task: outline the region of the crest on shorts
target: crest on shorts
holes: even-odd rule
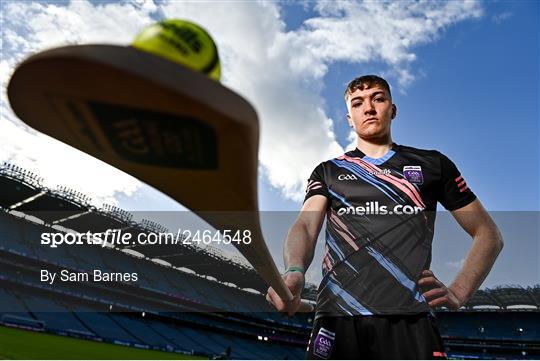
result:
[[[333,345],[334,344],[335,334],[326,329],[321,327],[315,339],[314,344],[314,348],[313,353],[317,356],[321,358],[326,359],[330,358]]]
[[[416,184],[422,184],[424,180],[422,171],[421,166],[404,166],[403,169],[403,174],[406,179],[411,183]]]

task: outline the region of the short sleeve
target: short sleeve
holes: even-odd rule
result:
[[[309,198],[315,195],[322,195],[330,199],[327,185],[325,181],[324,172],[324,167],[322,162],[314,170],[308,180],[304,202]]]
[[[441,153],[440,154],[441,177],[438,202],[439,201],[446,210],[451,211],[464,207],[476,199],[475,195],[469,188],[465,180],[453,162],[447,157]]]

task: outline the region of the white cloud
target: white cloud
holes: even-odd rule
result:
[[[348,135],[347,138],[348,144],[345,148],[346,151],[355,149],[357,145],[357,138],[356,134],[354,130],[351,130]]]
[[[0,99],[1,120],[0,145],[0,161],[8,161],[33,171],[43,178],[48,186],[64,185],[92,196],[95,204],[99,206],[103,202],[116,204],[115,195],[120,192],[129,195],[133,194],[142,184],[136,179],[74,149],[29,129],[19,121],[11,111],[7,101],[6,86],[15,65],[25,57],[37,51],[60,45],[79,43],[106,43],[127,44],[141,27],[153,21],[149,15],[157,9],[151,2],[93,5],[85,1],[73,1],[66,6],[52,3],[6,2],[2,19],[2,59],[0,63],[0,81],[2,88]]]
[[[448,26],[466,19],[481,17],[482,11],[478,3],[474,1],[461,2],[453,1],[444,3],[436,2],[411,2],[407,1],[389,2],[334,2],[320,1],[316,7],[322,16],[307,20],[306,27],[302,32],[303,41],[323,61],[327,63],[337,61],[358,62],[381,61],[388,64],[397,75],[401,86],[406,86],[414,80],[414,76],[408,68],[416,58],[412,48],[436,40]]]
[[[125,2],[94,5],[86,1],[73,1],[66,6],[23,2],[8,3],[5,7],[2,40],[1,82],[4,90],[10,72],[15,64],[25,55],[57,44],[93,42],[127,44],[142,26],[151,22],[155,14],[193,20],[208,29],[218,45],[222,62],[223,83],[247,98],[256,108],[261,120],[260,161],[271,184],[282,190],[286,197],[298,200],[302,197],[305,179],[320,161],[337,155],[344,150],[336,140],[333,130],[333,120],[326,115],[321,91],[324,87],[323,78],[334,62],[384,62],[403,88],[415,80],[411,67],[416,58],[413,48],[436,40],[447,27],[466,19],[478,17],[482,14],[479,4],[473,1],[441,3],[381,2],[320,2],[314,5],[319,17],[308,19],[298,30],[287,32],[280,14],[279,3],[265,2],[167,2],[157,5],[150,1]],[[79,163],[75,153],[41,138],[38,149],[26,145],[35,142],[36,135],[17,133],[24,130],[9,111],[4,91],[1,98],[2,128],[8,121],[17,126],[8,128],[11,134],[3,137],[4,157],[11,152],[17,152],[17,161],[35,165],[39,172],[50,174],[69,166],[73,183],[107,196],[111,191],[130,192],[139,185],[112,171],[107,177],[116,181],[93,185],[94,180],[81,176],[77,170],[89,169],[90,163]]]

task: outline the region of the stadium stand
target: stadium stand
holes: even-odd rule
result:
[[[94,310],[89,308],[80,312],[79,311],[75,312],[75,316],[90,330],[104,339],[115,340],[115,342],[125,342],[126,344],[141,345],[145,343],[112,319],[106,314],[97,312]]]
[[[49,299],[40,297],[40,298],[29,295],[25,295],[21,300],[29,310],[38,309],[47,309],[47,312],[38,312],[32,311],[31,313],[35,318],[44,322],[47,328],[56,332],[68,331],[72,333],[77,333],[91,335],[89,331],[74,315],[70,313],[68,309],[60,305]]]
[[[458,358],[478,358],[482,359],[501,358],[521,359],[526,358],[537,358],[540,354],[540,313],[538,309],[534,310],[529,309],[507,310],[502,309],[498,310],[477,310],[443,311],[437,312],[437,317],[448,355]]]
[[[259,318],[255,310],[271,311],[262,297],[225,284],[212,276],[186,273],[175,268],[156,263],[145,257],[135,257],[117,249],[84,244],[52,248],[39,245],[41,233],[58,231],[50,224],[66,217],[47,210],[49,204],[71,201],[76,198],[56,193],[47,201],[47,190],[28,187],[24,196],[28,199],[39,195],[40,203],[33,209],[32,202],[14,198],[2,198],[3,209],[0,213],[0,263],[3,271],[0,277],[0,315],[2,324],[46,331],[52,333],[140,347],[210,356],[225,355],[236,358],[273,358],[277,356],[291,358],[295,354],[301,354],[308,327],[307,321],[302,330],[288,330],[286,325],[273,331],[284,334],[277,338],[278,345],[255,339],[254,335],[270,333],[264,319]],[[141,275],[140,282],[116,284],[117,287],[87,283],[61,283],[51,287],[39,281],[39,271],[43,268],[53,270],[67,269],[71,272],[85,272],[95,269],[120,272],[136,272]],[[102,220],[94,213],[92,219],[104,227],[114,224],[124,226],[130,215],[108,207],[118,213],[112,216],[106,212],[105,208],[95,212],[106,219]],[[64,204],[61,208],[84,213],[81,217],[88,218],[88,210],[76,207],[68,207]],[[191,246],[190,257],[206,253]],[[245,312],[234,316],[231,311],[234,307]],[[219,310],[220,314],[207,313],[208,309]],[[14,179],[4,180],[4,184],[14,184]],[[75,225],[74,217],[68,221]],[[129,227],[138,227],[130,222]],[[170,306],[172,312],[166,312]],[[196,265],[188,264],[193,269]]]

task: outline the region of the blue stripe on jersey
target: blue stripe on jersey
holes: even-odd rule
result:
[[[328,188],[329,193],[338,199],[344,204],[347,206],[352,208],[353,207],[350,203],[345,200],[345,197],[338,194],[332,190],[333,189]],[[369,221],[371,220],[365,215],[362,215],[362,217]]]
[[[361,167],[357,165],[348,162],[344,160],[338,160],[334,159],[331,161],[339,167],[344,168],[350,171],[378,189],[385,194],[396,203],[400,203],[384,190],[383,187],[392,193],[397,196],[404,202],[404,200],[390,187],[386,184],[370,174],[370,173]]]
[[[352,205],[348,202],[347,202],[343,196],[341,196],[333,191],[332,189],[328,188],[328,190],[331,194],[332,195],[337,198],[344,204],[350,207],[352,207]]]
[[[422,294],[418,291],[416,283],[408,278],[399,268],[381,254],[371,247],[367,245],[366,249],[370,255],[374,258],[386,269],[404,286],[410,290],[413,294],[415,299],[420,302],[426,302],[426,301]]]
[[[389,150],[383,157],[379,158],[373,158],[366,156],[365,156],[362,158],[363,160],[375,165],[380,165],[385,162],[395,154],[395,151],[391,150]]]
[[[354,310],[363,315],[371,315],[373,314],[362,305],[350,294],[336,284],[332,282],[332,281],[329,277],[327,280],[327,286],[335,295],[339,297],[344,301],[345,301],[347,305],[353,308]]]
[[[353,315],[350,311],[346,309],[338,303],[336,301],[336,305],[343,311],[350,316],[354,316]]]
[[[401,201],[405,202],[404,201],[404,199],[392,188],[386,183],[378,178],[362,167],[354,163],[350,163],[346,161],[345,162],[353,169],[359,172],[360,172],[374,181],[383,186],[395,195],[399,197]]]
[[[341,260],[345,258],[345,256],[343,252],[341,251],[337,245],[337,243],[328,230],[326,232],[326,239],[328,244],[337,254],[340,259]]]
[[[335,240],[327,230],[326,235],[326,237],[327,243],[332,250],[336,253],[339,258],[340,262],[341,261],[346,258],[344,254],[341,250],[337,244]],[[350,268],[356,272],[358,272],[350,263],[349,261],[345,261],[345,262]]]

